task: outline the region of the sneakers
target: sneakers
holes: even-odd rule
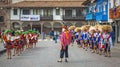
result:
[[[62,62],[62,60],[58,60],[57,62]],[[67,58],[66,60],[65,58],[65,62],[68,62]]]

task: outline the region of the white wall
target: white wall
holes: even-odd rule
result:
[[[109,19],[109,10],[111,7],[112,9],[114,5],[114,1],[112,0],[108,0],[108,22],[113,22],[113,20],[111,19]]]
[[[12,0],[12,3],[16,3],[21,1],[25,1],[23,0]]]
[[[72,16],[76,16],[76,10],[74,8],[72,11]]]
[[[15,15],[13,13],[13,9],[10,10],[10,14],[11,18],[10,16],[11,20],[19,20],[20,14],[20,9],[17,9],[18,13],[19,14]]]
[[[114,1],[112,0],[108,0],[108,2],[109,8],[113,8],[114,6]]]
[[[120,0],[116,0],[116,6],[120,5]]]
[[[60,15],[56,15],[56,9],[54,7],[53,12],[53,20],[62,20],[63,11],[62,13],[63,9],[59,8],[60,10]]]

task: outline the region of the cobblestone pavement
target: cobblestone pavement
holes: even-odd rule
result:
[[[59,41],[56,45],[54,42],[55,41],[49,40],[39,40],[39,43],[38,43],[36,48],[27,49],[27,50],[23,52],[24,53],[19,56],[12,57],[11,61],[6,59],[6,54],[2,55],[0,58],[0,67],[120,67],[120,53],[118,49],[113,48],[112,51],[112,57],[110,58],[106,57],[91,53],[90,51],[85,51],[84,49],[80,48],[79,49],[76,45],[72,46],[69,46],[69,61],[68,63],[62,62],[63,63],[58,63],[57,61],[59,58],[59,52],[60,48],[59,45]]]

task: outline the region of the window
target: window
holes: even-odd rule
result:
[[[20,28],[20,24],[16,22],[15,22],[12,24],[14,29],[19,30]]]
[[[109,4],[109,8],[111,8],[112,7],[110,2]]]
[[[82,12],[83,8],[78,8],[80,9],[76,9],[76,16],[81,16],[82,14]]]
[[[65,10],[65,16],[72,16],[72,10]]]
[[[52,10],[50,9],[44,9],[44,16],[48,16],[52,15]]]
[[[0,2],[4,2],[6,0],[0,0]]]
[[[42,11],[39,9],[34,9],[33,12],[34,15],[42,15]]]
[[[0,0],[0,2],[4,3],[5,4],[6,4],[10,1],[8,0]]]
[[[4,17],[2,16],[0,16],[0,22],[4,22]]]
[[[119,0],[119,4],[120,4],[120,0]]]
[[[60,9],[56,9],[56,15],[60,15]]]
[[[23,9],[23,15],[30,15],[30,10],[28,9]]]
[[[17,9],[14,9],[13,12],[14,15],[17,15]]]
[[[97,12],[99,12],[99,6],[97,6]]]

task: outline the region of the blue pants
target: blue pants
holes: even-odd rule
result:
[[[57,43],[57,35],[54,36],[55,40],[55,43]]]
[[[64,52],[65,54],[65,58],[68,58],[68,46],[65,47],[65,49],[63,49],[63,45],[60,51],[60,58],[63,58],[64,56]]]

